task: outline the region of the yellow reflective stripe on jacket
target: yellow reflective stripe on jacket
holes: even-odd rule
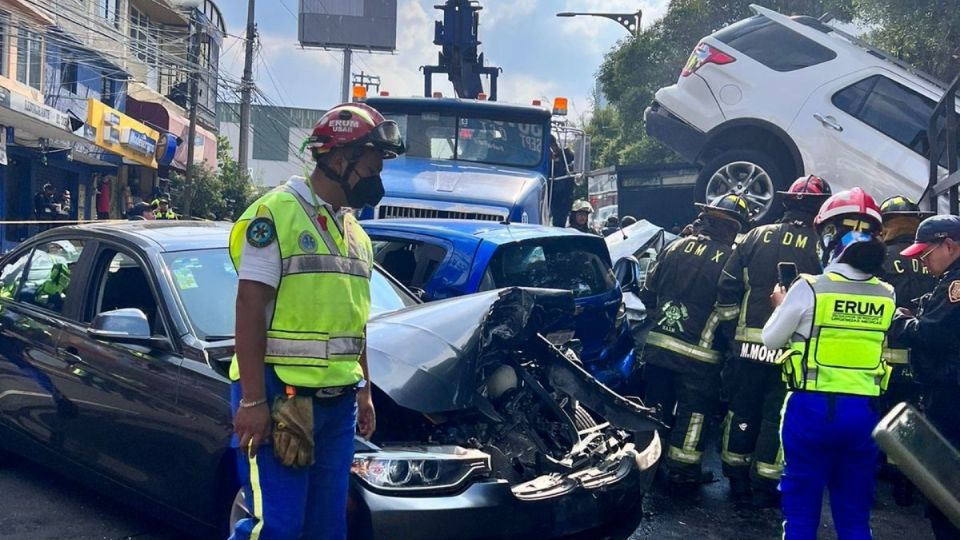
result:
[[[367,278],[371,276],[371,269],[367,262],[360,259],[348,258],[335,255],[304,254],[288,257],[282,260],[282,276],[306,273],[338,273]]]
[[[735,340],[739,342],[759,343],[763,344],[762,333],[762,329],[758,328],[752,328],[744,326],[737,326],[735,334]]]
[[[700,361],[708,363],[719,363],[720,357],[718,352],[687,343],[675,337],[657,332],[650,332],[647,337],[646,344],[656,346],[691,358]]]

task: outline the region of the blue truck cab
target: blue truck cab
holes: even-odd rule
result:
[[[468,219],[522,223],[549,223],[549,199],[551,111],[544,108],[465,99],[371,97],[365,102],[398,123],[405,138],[407,154],[386,162],[382,175],[386,195],[377,208],[361,213],[361,219],[414,217]]]
[[[511,286],[539,287],[573,291],[577,308],[574,335],[558,337],[561,341],[572,338],[579,339],[582,345],[581,357],[587,370],[610,387],[622,390],[634,367],[633,340],[626,319],[622,293],[611,268],[608,250],[604,239],[572,230],[547,226],[463,220],[423,219],[385,219],[363,221],[364,228],[373,241],[376,261],[399,281],[429,301]]]

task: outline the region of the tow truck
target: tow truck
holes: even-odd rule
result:
[[[399,124],[406,138],[407,154],[386,163],[382,175],[386,195],[379,206],[361,213],[361,219],[399,218],[445,218],[540,224],[550,224],[554,182],[581,177],[587,160],[588,144],[583,131],[566,125],[567,98],[556,98],[549,109],[536,99],[529,105],[514,105],[497,102],[497,79],[501,68],[485,65],[478,37],[480,4],[470,0],[449,0],[436,8],[443,11],[443,21],[436,21],[434,44],[441,46],[437,65],[424,67],[424,97],[401,98],[389,96],[385,91],[378,96],[366,97],[363,87],[355,88],[354,99],[362,100]],[[432,76],[446,72],[457,95],[449,98],[432,90]],[[551,152],[551,138],[555,138],[559,149],[573,147],[572,151]],[[481,75],[489,76],[490,95],[484,92]]]

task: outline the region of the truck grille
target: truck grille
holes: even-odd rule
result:
[[[378,218],[434,218],[475,220],[499,222],[505,219],[506,215],[489,214],[485,213],[453,211],[432,209],[414,208],[398,206],[390,206],[382,205],[379,207]]]

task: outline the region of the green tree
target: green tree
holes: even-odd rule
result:
[[[224,137],[218,137],[218,166],[216,170],[200,165],[193,165],[191,181],[187,182],[186,176],[178,173],[171,174],[171,192],[182,214],[188,217],[206,218],[211,216],[222,217],[228,212],[236,216],[240,215],[252,201],[254,188],[248,176],[240,171],[237,162],[232,156],[229,141]]]
[[[866,35],[868,41],[896,55],[920,69],[948,82],[952,81],[960,71],[960,0],[915,0],[907,2],[900,0],[855,0],[859,19],[873,29]]]

